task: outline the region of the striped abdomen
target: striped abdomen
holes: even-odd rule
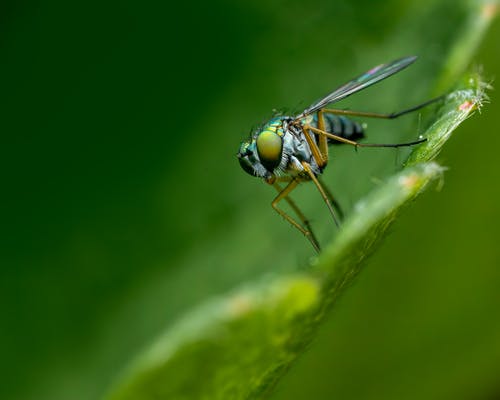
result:
[[[325,130],[330,133],[340,136],[343,138],[355,141],[364,138],[364,132],[363,128],[361,124],[346,117],[341,115],[327,114],[323,114],[325,125]],[[328,144],[342,144],[342,143],[333,139],[328,139]],[[313,125],[317,128],[317,113],[313,119]]]

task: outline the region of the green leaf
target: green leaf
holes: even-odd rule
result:
[[[446,117],[464,98],[449,96],[438,113],[421,119],[415,114],[393,121],[369,121],[369,141],[385,143],[412,140],[432,125],[440,132],[414,153],[405,170],[392,178],[408,150],[335,148],[324,176],[348,216],[341,231],[336,230],[313,186],[304,184],[292,194],[316,230],[325,253],[310,261],[311,245],[277,216],[270,206],[273,189],[242,172],[234,156],[239,142],[255,124],[268,119],[274,107],[302,108],[333,88],[374,65],[408,55],[420,56],[412,67],[342,102],[341,107],[378,112],[396,111],[451,90],[465,72],[492,16],[495,3],[464,0],[341,0],[279,1],[257,0],[194,2],[157,2],[144,6],[136,2],[66,2],[58,0],[26,7],[24,2],[10,2],[2,14],[0,81],[2,100],[3,163],[0,267],[2,381],[0,399],[81,400],[124,397],[149,400],[159,392],[182,398],[245,397],[267,394],[311,341],[330,308],[383,237],[388,224],[416,193],[442,174],[442,168],[429,162],[458,120]],[[474,173],[475,188],[495,186],[495,154],[487,158],[477,154],[453,169],[453,177]],[[492,251],[497,232],[480,227],[472,239],[485,247],[483,258],[499,259]],[[473,210],[489,220],[498,192],[473,193],[480,206]],[[498,44],[490,42],[485,76],[491,75]],[[498,128],[498,120],[478,132],[482,137]],[[498,148],[498,135],[489,135],[487,149]],[[458,89],[466,91],[475,86],[467,81]],[[470,157],[469,146],[462,146],[461,154]],[[345,348],[354,349],[358,344],[354,338]],[[393,259],[407,257],[401,248]],[[470,273],[470,262],[463,261],[463,269]],[[489,296],[497,292],[493,278]],[[484,268],[474,276],[485,278]],[[468,144],[480,142],[470,135]]]
[[[407,169],[393,177],[367,198],[356,213],[348,220],[334,243],[320,258],[317,265],[306,273],[264,277],[261,282],[244,287],[225,297],[210,303],[192,313],[170,330],[132,366],[109,399],[115,400],[172,398],[193,399],[261,398],[268,393],[294,360],[306,348],[325,312],[359,270],[362,262],[380,239],[400,208],[417,195],[433,180],[441,176],[442,168],[434,163],[423,163]]]
[[[433,122],[427,132],[427,141],[413,151],[405,164],[410,165],[434,159],[438,155],[446,141],[448,140],[455,129],[474,111],[480,109],[484,101],[489,100],[485,92],[490,86],[481,80],[481,77],[478,72],[466,74],[462,79],[462,88],[448,95],[438,117]]]
[[[409,157],[403,170],[389,178],[358,203],[330,244],[318,258],[300,272],[268,274],[256,282],[247,284],[224,296],[207,302],[184,317],[168,330],[126,370],[106,398],[111,400],[194,399],[257,399],[269,394],[297,357],[307,348],[324,316],[362,268],[364,260],[375,250],[399,212],[410,203],[433,182],[442,180],[444,168],[433,161],[459,124],[480,108],[485,99],[486,85],[479,74],[474,72],[465,75],[452,93],[446,96],[435,115],[428,120],[428,128],[424,135],[428,141],[416,148]],[[454,68],[445,68],[441,82],[452,79],[467,63],[483,32],[474,24],[466,25],[468,40],[457,43],[462,59],[457,63],[457,51],[453,50],[448,61]],[[485,13],[475,8],[470,19],[484,21]]]

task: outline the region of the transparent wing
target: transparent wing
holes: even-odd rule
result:
[[[356,78],[341,86],[325,97],[314,103],[295,118],[298,119],[315,112],[329,104],[337,102],[396,73],[405,68],[416,60],[417,56],[408,56],[386,64],[379,65]]]

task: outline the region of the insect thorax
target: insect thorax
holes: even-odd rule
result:
[[[280,170],[289,175],[295,176],[302,175],[306,178],[309,176],[304,175],[304,169],[301,163],[303,161],[307,162],[311,167],[316,176],[322,173],[314,158],[311,150],[304,133],[303,126],[304,121],[296,122],[291,124],[292,120],[291,118],[285,117],[282,122],[282,129],[284,134],[283,139],[283,146],[282,163],[280,163]],[[313,134],[312,140],[316,143],[316,139]]]
[[[269,179],[273,176],[298,176],[309,180],[309,176],[305,173],[302,162],[307,162],[316,175],[321,174],[324,167],[320,168],[314,157],[304,132],[304,124],[318,128],[318,115],[314,113],[298,120],[287,116],[281,116],[273,118],[252,134],[251,138],[241,145],[239,155],[240,163],[245,170],[252,175]],[[350,140],[357,140],[363,137],[363,127],[358,123],[344,116],[323,114],[323,118],[325,131]],[[271,138],[276,142],[277,136],[280,143],[277,147],[268,143],[264,146],[259,147],[258,142],[269,142]],[[318,136],[313,133],[310,139],[318,145]],[[328,138],[328,145],[341,143]],[[262,152],[263,147],[269,151]]]

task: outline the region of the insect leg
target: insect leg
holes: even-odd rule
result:
[[[326,204],[330,212],[337,227],[339,227],[339,222],[332,205],[329,197],[326,193],[320,182],[318,180],[316,176],[313,172],[310,166],[307,162],[304,161],[301,163],[304,168],[304,169],[313,181],[318,189]]]
[[[321,153],[320,149],[316,143],[313,139],[309,129],[310,127],[306,125],[303,126],[303,127],[306,140],[311,150],[313,156],[317,164],[320,168],[322,168],[327,165],[326,164],[327,162],[323,157]]]
[[[352,145],[356,147],[386,147],[395,148],[415,145],[426,141],[426,138],[420,139],[416,141],[402,143],[390,144],[366,143],[361,143],[347,139],[337,135],[324,131],[318,129],[308,125],[304,125],[303,127],[305,131],[310,130],[319,135],[323,135],[334,140],[344,143]]]
[[[344,218],[344,214],[340,205],[332,194],[328,187],[323,181],[320,176],[316,177],[323,188],[330,201],[336,210],[339,217],[339,219],[341,222]]]
[[[314,247],[319,249],[319,243],[313,231],[309,221],[308,220],[298,207],[294,201],[288,196],[284,198],[286,199],[285,200],[294,211],[299,219],[300,219],[306,230],[310,232],[311,239],[314,243],[313,245]],[[281,187],[276,183],[272,184],[278,192],[279,194],[283,191]]]
[[[324,166],[326,166],[328,162],[329,156],[328,140],[326,136],[322,135],[318,135],[318,137],[319,149],[323,158],[324,162]],[[318,129],[323,130],[321,131],[326,131],[325,127],[325,123],[324,119],[323,110],[319,110],[317,113],[317,119]]]
[[[306,229],[303,227],[285,212],[276,206],[281,200],[286,199],[292,190],[295,189],[299,182],[294,179],[282,190],[279,193],[271,203],[272,207],[285,219],[293,226],[298,229],[301,233],[305,235],[306,237],[311,243],[315,250],[319,253],[320,249],[319,245],[315,237],[310,229]],[[288,199],[289,205],[291,200]],[[303,216],[302,212],[299,214]]]
[[[356,116],[372,118],[393,119],[401,116],[418,110],[427,106],[444,98],[446,95],[442,95],[407,109],[398,112],[388,113],[361,112],[348,110],[334,109],[322,109],[321,112],[334,114],[341,115]]]

